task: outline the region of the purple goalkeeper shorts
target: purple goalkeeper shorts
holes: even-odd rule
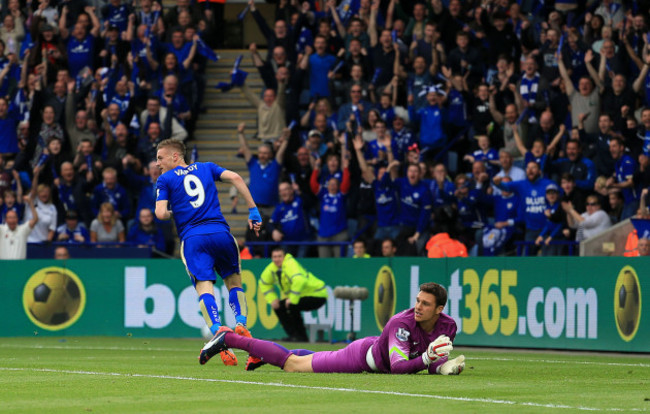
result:
[[[336,351],[329,351],[317,352],[313,355],[312,368],[315,373],[350,373],[373,372],[366,361],[366,355],[370,347],[374,344],[376,337],[368,337],[354,341],[344,348]]]

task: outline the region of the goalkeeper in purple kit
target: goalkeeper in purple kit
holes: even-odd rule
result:
[[[406,310],[395,315],[389,320],[380,336],[360,339],[337,351],[315,352],[304,350],[291,351],[273,342],[243,337],[235,334],[227,328],[220,331],[202,349],[199,358],[200,364],[205,364],[210,358],[228,347],[246,350],[252,355],[260,358],[262,362],[277,366],[288,372],[341,373],[350,373],[373,372],[399,374],[410,374],[426,370],[431,374],[456,375],[461,373],[465,365],[465,359],[463,354],[452,360],[448,358],[457,329],[455,321],[450,317],[442,312],[447,301],[447,293],[444,287],[436,283],[424,283],[420,287],[414,308]]]

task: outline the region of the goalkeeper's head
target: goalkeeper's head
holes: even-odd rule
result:
[[[435,298],[436,302],[436,307],[442,306],[443,308],[446,304],[447,300],[447,292],[445,288],[439,284],[432,282],[427,282],[429,283],[424,283],[420,285],[420,291],[432,294]]]

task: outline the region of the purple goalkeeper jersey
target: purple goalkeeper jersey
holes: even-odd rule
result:
[[[407,374],[414,373],[427,369],[421,357],[427,350],[428,344],[441,335],[447,335],[453,342],[457,329],[455,321],[446,314],[441,314],[431,333],[427,334],[414,319],[414,307],[397,314],[389,320],[380,336],[363,338],[355,341],[345,348],[337,351],[315,353],[312,362],[313,372],[322,372],[355,373],[375,370],[368,364],[367,353],[372,346],[372,358],[377,372],[399,374]],[[444,357],[429,366],[429,373],[435,373],[435,368],[445,362],[448,358]]]

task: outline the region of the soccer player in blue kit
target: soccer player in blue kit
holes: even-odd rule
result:
[[[222,327],[219,315],[219,310],[214,297],[215,271],[220,275],[229,291],[229,303],[237,322],[235,333],[251,338],[251,334],[246,327],[247,317],[247,306],[241,280],[240,258],[237,242],[230,232],[230,228],[221,211],[215,181],[220,181],[234,185],[245,200],[249,209],[249,227],[258,234],[262,220],[258,210],[247,186],[239,174],[225,169],[213,163],[204,163],[196,162],[189,165],[185,162],[186,147],[181,141],[170,139],[158,143],[156,164],[161,170],[162,174],[157,181],[155,214],[159,220],[169,220],[174,217],[181,243],[181,256],[194,286],[199,296],[200,309],[207,324],[214,334],[227,327]],[[227,349],[220,353],[225,365],[237,365],[237,360],[233,352]],[[256,362],[256,358],[249,357],[248,363]]]
[[[273,342],[239,336],[228,329],[217,333],[213,339],[203,347],[198,361],[204,365],[213,355],[228,347],[245,350],[262,358],[258,366],[266,363],[279,367],[288,372],[319,373],[355,373],[370,372],[400,374],[411,374],[426,370],[430,374],[459,375],[465,367],[465,359],[464,354],[450,360],[449,355],[453,348],[452,342],[455,338],[457,327],[453,319],[442,312],[447,301],[447,291],[443,286],[433,282],[421,284],[414,307],[401,312],[390,318],[380,336],[372,336],[356,340],[344,348],[336,351],[313,352],[306,350],[289,350]]]

